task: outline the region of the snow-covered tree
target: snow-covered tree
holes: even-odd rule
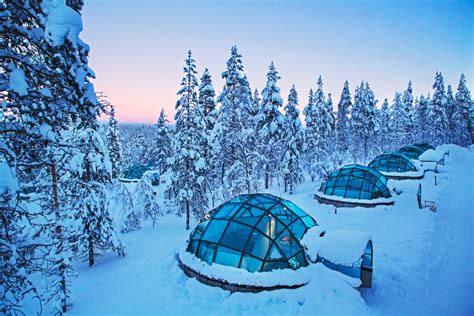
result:
[[[153,189],[152,180],[150,176],[145,175],[140,181],[137,186],[135,193],[136,197],[136,204],[140,211],[140,215],[146,220],[151,219],[153,226],[154,228],[157,220],[162,214],[159,206],[155,191]]]
[[[448,85],[446,97],[446,102],[445,109],[447,120],[447,130],[448,134],[446,140],[449,143],[453,143],[455,136],[455,124],[454,120],[455,108],[455,99],[453,95],[453,91],[451,85]]]
[[[467,87],[466,80],[464,74],[461,74],[460,80],[458,85],[457,92],[455,98],[455,112],[454,116],[455,132],[456,137],[455,139],[455,143],[462,146],[466,147],[474,143],[474,103],[471,99],[470,91]]]
[[[172,172],[171,181],[168,191],[178,207],[178,214],[186,214],[186,229],[189,229],[189,224],[191,213],[198,219],[202,219],[207,209],[208,199],[204,191],[206,171],[206,163],[204,155],[204,145],[206,141],[206,124],[203,111],[198,103],[197,91],[196,66],[190,50],[185,61],[184,76],[181,82],[181,88],[177,93],[180,97],[176,105],[176,112],[175,117],[176,125],[173,138],[173,148],[174,156],[170,160]]]
[[[112,178],[116,178],[120,176],[122,169],[122,152],[119,134],[118,128],[117,127],[118,123],[115,117],[115,109],[113,105],[111,107],[109,115],[108,127],[106,136],[107,140],[107,144],[110,160],[112,164]]]
[[[398,92],[396,92],[393,101],[391,108],[390,126],[391,144],[395,150],[399,149],[407,144],[406,141],[407,137],[406,133],[409,122],[402,99],[402,95]]]
[[[390,113],[388,101],[389,100],[385,99],[378,114],[379,127],[378,136],[378,148],[381,153],[385,152],[391,149],[390,142]]]
[[[284,137],[284,150],[282,167],[285,186],[285,192],[293,193],[294,187],[302,183],[304,180],[303,172],[301,164],[301,157],[304,151],[304,129],[299,118],[298,101],[298,96],[294,85],[293,84],[288,97],[288,102],[284,109],[285,113],[286,129]]]
[[[433,95],[428,113],[428,118],[427,122],[430,128],[430,142],[435,146],[445,143],[447,139],[449,133],[448,128],[448,122],[446,114],[446,108],[447,100],[443,77],[442,74],[437,72],[435,78],[435,82],[433,85],[434,92]]]
[[[303,112],[305,119],[306,126],[305,133],[305,162],[306,168],[310,174],[311,178],[311,182],[315,180],[315,173],[311,171],[313,167],[315,157],[313,152],[316,152],[318,144],[318,136],[317,115],[315,109],[315,95],[312,88],[310,89],[308,97],[308,104],[304,107]]]
[[[217,120],[217,111],[215,97],[216,96],[212,82],[211,76],[207,68],[206,68],[201,77],[199,87],[199,93],[198,102],[201,107],[204,111],[204,115],[206,119],[206,123],[208,134],[212,131]]]
[[[277,81],[281,78],[272,62],[269,67],[267,75],[267,83],[262,92],[261,110],[257,119],[257,127],[259,136],[259,140],[262,147],[262,154],[265,158],[264,167],[264,178],[265,188],[270,188],[272,176],[278,174],[281,163],[280,159],[281,155],[281,145],[285,121],[280,109],[283,105],[283,101],[280,95],[280,89],[277,85]]]
[[[404,143],[407,145],[415,143],[415,139],[414,137],[415,133],[414,128],[414,121],[415,119],[413,101],[414,101],[412,83],[413,82],[409,81],[407,89],[403,93],[402,101],[405,113],[406,122],[405,129],[405,136]]]
[[[345,81],[338,107],[335,127],[337,140],[337,149],[342,155],[346,154],[348,150],[351,137],[350,132],[350,120],[349,115],[351,110],[352,102],[348,81]]]
[[[356,159],[365,163],[370,153],[373,137],[378,129],[378,124],[375,108],[376,101],[372,91],[367,83],[362,82],[360,86],[356,90],[351,115],[351,126],[353,133],[352,151]]]
[[[252,105],[251,107],[252,111],[251,111],[253,119],[259,112],[260,108],[260,103],[261,99],[260,98],[258,89],[255,89],[254,92],[252,100]]]
[[[164,173],[167,168],[167,159],[171,157],[173,152],[172,147],[172,143],[171,132],[169,127],[168,122],[164,109],[162,109],[159,117],[155,126],[155,132],[153,144],[155,153],[155,162],[159,170],[160,174]]]
[[[416,104],[416,120],[415,120],[417,132],[417,141],[424,143],[429,143],[430,139],[429,135],[430,131],[430,127],[428,125],[428,115],[430,103],[430,97],[425,98],[422,94],[419,100]]]

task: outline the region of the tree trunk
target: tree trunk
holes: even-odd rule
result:
[[[294,194],[293,193],[293,180],[290,180],[290,195]]]

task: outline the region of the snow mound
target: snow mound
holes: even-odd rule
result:
[[[0,162],[0,194],[2,195],[9,192],[14,193],[19,190],[18,182],[11,169],[6,162]]]
[[[349,203],[370,204],[374,204],[374,205],[382,203],[390,203],[394,202],[394,198],[384,198],[370,199],[372,200],[366,199],[360,199],[346,198],[334,195],[328,195],[323,193],[319,191],[318,191],[314,194],[321,198],[336,201]]]
[[[444,156],[445,151],[436,149],[438,150],[429,149],[422,154],[420,155],[419,160],[422,161],[440,161]]]
[[[360,266],[362,256],[368,242],[373,240],[370,234],[344,230],[331,230],[326,232],[321,238],[319,232],[309,231],[305,236],[302,241],[308,249],[308,253],[312,253],[313,258],[315,253],[317,250],[318,255],[336,264],[347,266]]]
[[[80,14],[65,4],[64,1],[56,0],[44,0],[42,6],[43,11],[46,15],[46,21],[44,37],[49,44],[55,47],[62,46],[67,38],[74,46],[77,42],[79,33],[83,30],[82,20]]]

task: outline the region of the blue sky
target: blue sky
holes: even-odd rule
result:
[[[430,93],[436,71],[442,71],[446,81],[456,87],[461,72],[465,73],[470,88],[473,88],[474,62],[474,1],[247,1],[215,1],[87,0],[83,11],[84,29],[82,37],[91,47],[90,63],[97,75],[96,90],[103,91],[116,106],[119,120],[125,122],[154,122],[162,107],[172,117],[187,50],[192,48],[200,76],[205,66],[209,68],[217,91],[221,91],[223,83],[220,77],[232,45],[237,45],[243,57],[245,70],[252,88],[264,89],[268,66],[273,60],[282,78],[279,83],[285,101],[291,85],[295,83],[300,99],[300,108],[304,107],[309,89],[316,86],[317,77],[322,74],[326,91],[332,93],[334,102],[338,102],[344,81],[348,79],[352,93],[361,80],[369,81],[380,105],[385,97],[391,100],[395,91],[405,90],[408,80],[413,80],[414,95]]]

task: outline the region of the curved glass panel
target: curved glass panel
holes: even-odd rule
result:
[[[251,272],[260,271],[270,271],[274,269],[288,268],[295,269],[308,265],[303,248],[299,242],[309,228],[317,225],[315,220],[292,202],[280,198],[269,194],[252,194],[238,196],[207,213],[206,220],[197,225],[190,236],[187,251],[194,254],[199,258],[209,263],[214,263],[246,269]]]
[[[436,149],[431,145],[426,143],[416,143],[418,144],[414,144],[414,146],[418,147],[424,150],[423,151],[423,152],[429,149],[434,149],[432,150]]]
[[[323,193],[327,195],[333,195],[353,199],[367,199],[367,200],[379,198],[390,198],[391,195],[386,185],[387,181],[386,177],[376,170],[366,166],[358,165],[346,165],[330,174],[326,181],[322,183],[320,190]]]
[[[369,163],[369,167],[370,167],[378,171],[385,172],[396,172],[400,173],[413,171],[417,171],[415,166],[411,160],[411,159],[404,155],[400,153],[385,153],[376,157]]]
[[[398,150],[396,152],[404,155],[411,159],[418,159],[421,154],[427,150],[428,149],[423,149],[419,147],[415,146],[407,146],[402,148],[401,148]]]

